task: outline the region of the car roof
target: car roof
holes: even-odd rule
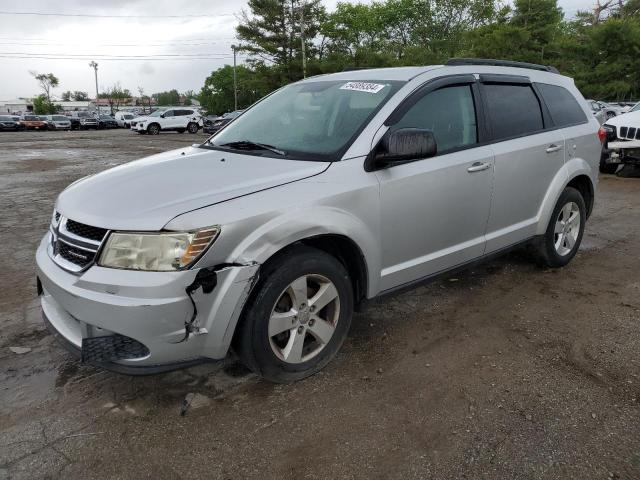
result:
[[[462,74],[497,74],[529,77],[532,82],[539,82],[565,86],[573,85],[573,79],[551,71],[546,71],[520,66],[479,64],[449,65],[440,65],[370,69],[354,70],[322,75],[307,78],[298,83],[318,81],[399,81],[408,82],[426,73],[435,73],[439,76]]]

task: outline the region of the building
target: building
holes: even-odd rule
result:
[[[0,100],[0,114],[20,114],[33,111],[33,105],[31,101],[23,98],[17,98],[19,99]]]

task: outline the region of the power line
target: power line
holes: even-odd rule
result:
[[[149,61],[174,61],[197,60],[221,60],[234,58],[232,54],[227,56],[213,57],[194,57],[186,58],[182,57],[174,58],[101,58],[100,61],[142,61],[140,60]],[[85,61],[89,58],[65,57],[54,57],[32,56],[28,56],[8,55],[0,54],[0,58],[13,59],[36,59],[59,60],[66,60]]]
[[[155,44],[151,43],[143,44],[145,43],[137,44],[91,44],[92,47],[128,47],[151,46],[176,46],[180,47],[187,46],[204,46],[213,45],[230,42],[232,40],[228,40],[223,42],[186,43],[157,43]],[[45,42],[33,43],[11,42],[6,42],[0,41],[0,45],[30,46],[77,46],[77,42],[73,43],[55,43]]]
[[[22,12],[0,11],[0,15],[40,16],[76,17],[93,18],[143,18],[141,19],[151,18],[213,18],[235,16],[235,13],[209,14],[175,15],[112,15],[90,14],[79,14],[57,13],[29,12]]]
[[[226,56],[228,57],[233,56],[227,53],[205,52],[189,54],[158,54],[136,55],[103,54],[79,54],[57,53],[48,53],[40,52],[36,53],[24,52],[0,52],[0,54],[7,55],[39,56],[45,56],[53,58],[57,58],[59,56],[74,58],[101,58],[112,57],[136,59],[160,57],[190,57],[213,56]]]

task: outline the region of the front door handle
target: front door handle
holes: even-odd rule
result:
[[[488,162],[475,162],[466,170],[471,173],[476,172],[483,171],[489,169],[492,165]]]
[[[562,147],[554,144],[552,144],[546,149],[546,153],[548,153],[548,154],[556,152],[562,149]]]

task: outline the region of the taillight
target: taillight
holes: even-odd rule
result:
[[[600,127],[597,134],[601,144],[604,144],[607,138],[607,134],[606,130],[602,127]]]

